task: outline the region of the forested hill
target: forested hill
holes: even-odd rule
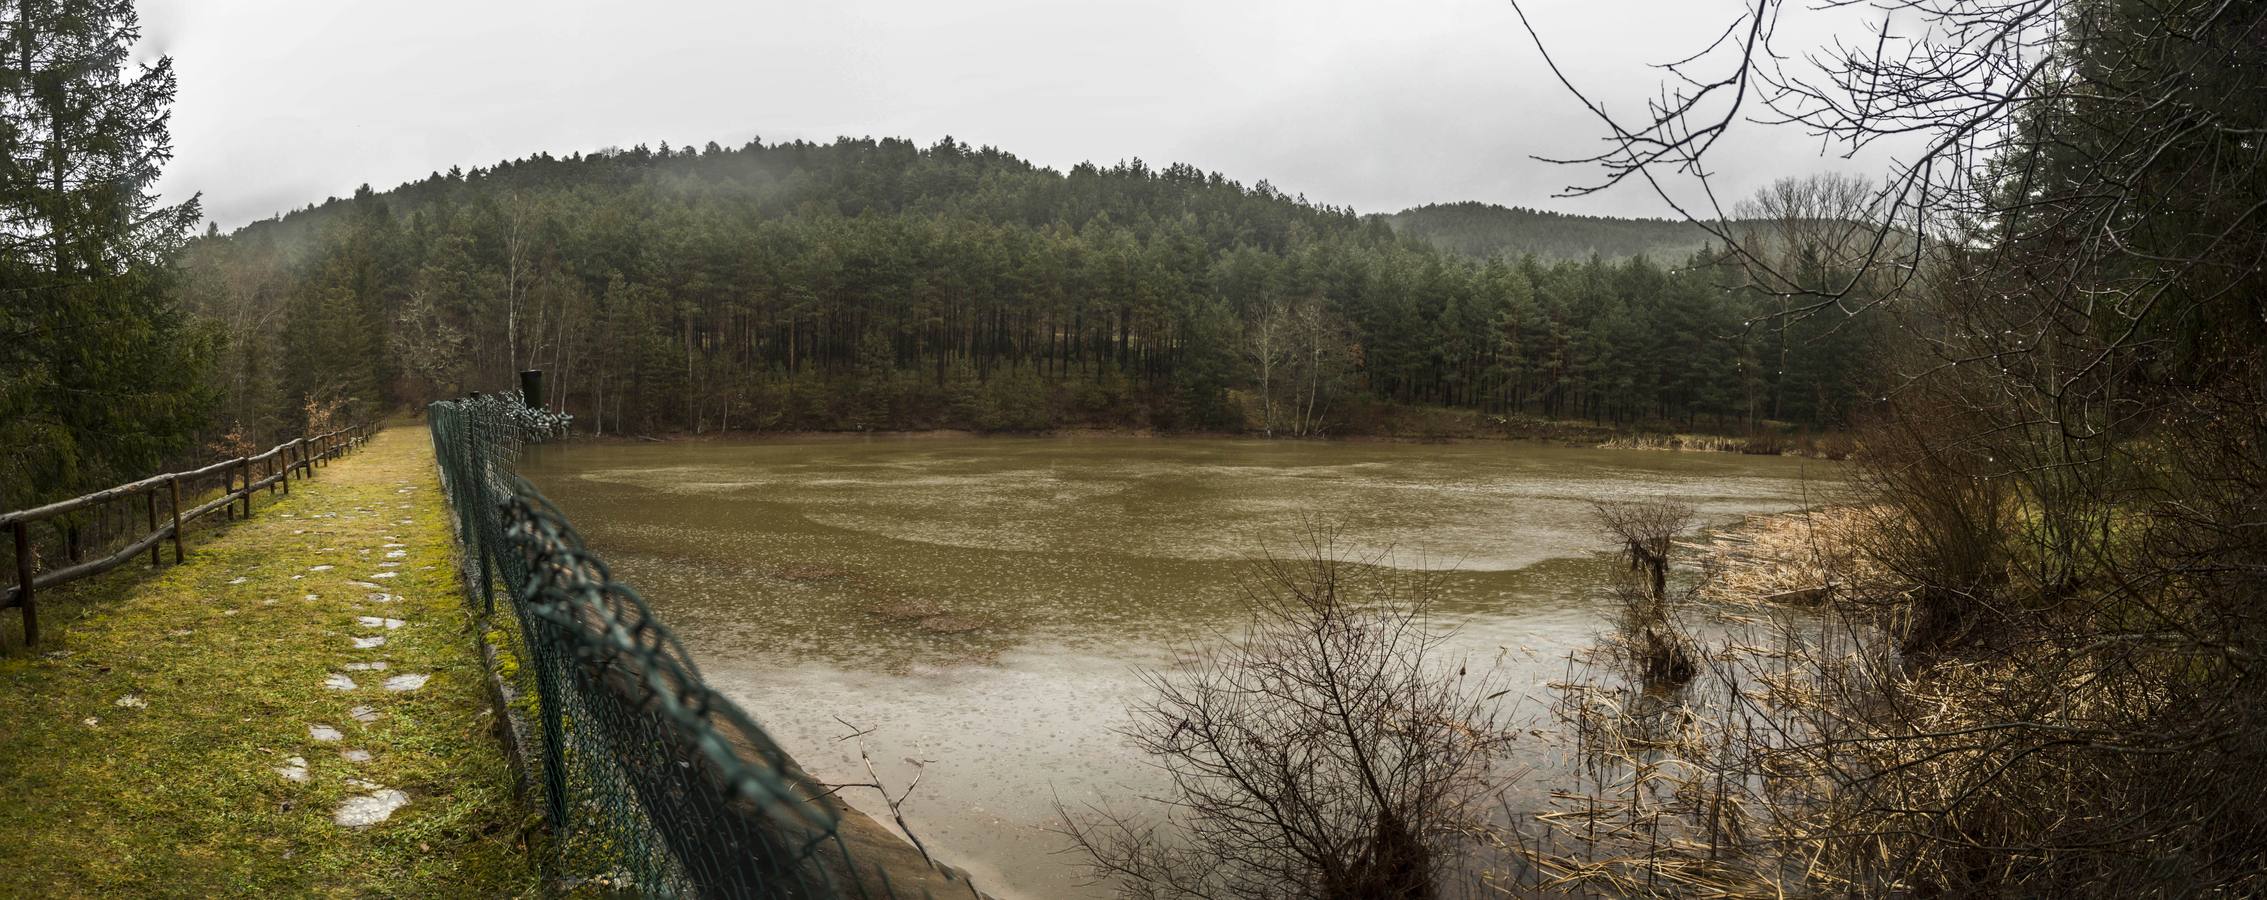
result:
[[[511,384],[514,370],[543,369],[580,430],[963,428],[1023,430],[1068,424],[1321,434],[1389,429],[1396,411],[1426,405],[1615,422],[1670,422],[1737,431],[1765,418],[1833,426],[1863,392],[1862,328],[1821,329],[1818,339],[1741,327],[1765,308],[1721,271],[1640,261],[1565,263],[1466,259],[1397,235],[1383,222],[1181,165],[1039,168],[998,150],[945,141],[925,148],[899,139],[646,149],[523,159],[370,191],[191,243],[182,261],[185,304],[229,333],[220,375],[227,418],[253,434],[290,427],[311,403],[390,408]]]
[[[1445,250],[1478,258],[1535,256],[1550,261],[1580,261],[1595,256],[1611,259],[1645,256],[1655,260],[1682,260],[1708,247],[1712,237],[1699,226],[1683,220],[1586,216],[1466,201],[1415,207],[1383,218],[1397,231]]]

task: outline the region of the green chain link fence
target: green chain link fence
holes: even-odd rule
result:
[[[515,473],[521,446],[563,433],[565,420],[501,394],[432,404],[428,416],[444,487],[456,516],[469,601],[487,624],[515,709],[539,720],[540,746],[523,746],[523,759],[539,759],[545,811],[554,837],[552,867],[560,883],[573,891],[674,897],[789,898],[980,897],[962,875],[928,863],[923,855],[834,799],[737,706],[708,686],[680,643],[635,590],[617,581],[556,509]],[[496,615],[500,592],[508,615]]]

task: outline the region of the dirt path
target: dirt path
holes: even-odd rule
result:
[[[0,896],[508,896],[532,893],[536,882],[519,835],[526,816],[512,798],[511,775],[498,744],[450,553],[449,526],[423,427],[388,428],[363,449],[295,484],[289,498],[260,496],[254,517],[189,545],[187,563],[88,584],[58,635],[31,654],[0,662]]]

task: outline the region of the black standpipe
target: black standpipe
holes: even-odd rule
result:
[[[543,375],[542,370],[526,370],[519,373],[520,385],[523,403],[530,408],[544,408]]]

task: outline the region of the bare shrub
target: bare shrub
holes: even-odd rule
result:
[[[1593,511],[1603,529],[1621,544],[1632,571],[1643,571],[1649,576],[1652,598],[1665,601],[1668,560],[1673,538],[1690,527],[1694,520],[1694,511],[1689,505],[1669,500],[1648,501],[1599,501],[1592,504]]]
[[[319,400],[313,393],[304,397],[303,412],[306,423],[306,431],[310,434],[328,432],[344,425],[348,418],[346,414],[347,400],[333,398]]]
[[[1697,668],[1690,642],[1669,622],[1668,574],[1674,538],[1692,525],[1695,513],[1689,505],[1667,500],[1648,501],[1601,501],[1593,504],[1594,512],[1606,533],[1620,543],[1631,570],[1639,582],[1616,591],[1622,608],[1618,623],[1619,648],[1641,682],[1653,686],[1676,686],[1691,680]]]
[[[1324,539],[1314,540],[1305,559],[1267,559],[1244,587],[1254,620],[1238,639],[1192,649],[1178,667],[1144,676],[1152,696],[1134,706],[1126,736],[1171,778],[1172,789],[1144,814],[1093,808],[1062,812],[1063,831],[1089,860],[1096,877],[1116,883],[1121,896],[1148,898],[1431,898],[1445,895],[1460,853],[1482,826],[1499,781],[1498,763],[1513,737],[1498,720],[1495,679],[1446,656],[1426,613],[1435,590],[1431,577],[1341,558]]]
[[[227,432],[212,439],[208,442],[206,449],[213,457],[220,458],[247,456],[257,452],[258,446],[254,438],[249,434],[241,421],[232,421],[230,428]]]
[[[2015,484],[1984,448],[1952,438],[1964,427],[1940,416],[1929,422],[1900,417],[1868,431],[1869,452],[1859,465],[1860,488],[1873,500],[1865,540],[1866,554],[1911,589],[1879,598],[1891,605],[1902,652],[1923,655],[1956,648],[2007,620],[2010,610],[2003,606],[2010,562],[2006,547],[2017,511]]]

